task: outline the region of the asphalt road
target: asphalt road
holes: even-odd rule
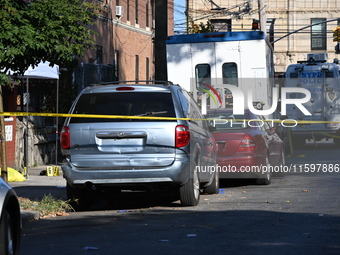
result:
[[[339,156],[340,150],[329,144],[319,144],[317,148],[310,144],[303,150],[295,151],[294,156],[286,159],[286,164],[292,171],[282,178],[274,178],[270,186],[260,186],[246,180],[222,181],[220,195],[203,195],[198,207],[181,207],[178,201],[170,202],[161,197],[151,197],[142,193],[124,193],[109,204],[97,203],[91,211],[70,213],[69,216],[41,219],[24,225],[20,255],[53,254],[73,255],[84,254],[233,254],[340,254],[340,172],[327,171],[340,163]],[[49,190],[54,194],[63,196],[64,189],[46,186],[44,192]],[[327,168],[321,168],[311,173],[312,168],[317,168],[319,164],[326,164]],[[20,186],[16,189],[20,194]]]

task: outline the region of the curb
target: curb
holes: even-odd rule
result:
[[[35,211],[25,210],[21,210],[21,216],[22,224],[23,224],[33,221],[37,220],[41,217],[40,216],[39,212]]]

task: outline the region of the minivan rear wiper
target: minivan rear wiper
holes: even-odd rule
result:
[[[134,115],[135,116],[150,116],[154,115],[163,114],[167,113],[169,111],[160,111],[156,112],[151,111],[147,112],[146,112],[142,114]]]

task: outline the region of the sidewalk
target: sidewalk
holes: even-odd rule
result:
[[[31,167],[27,169],[28,176],[26,181],[18,182],[10,182],[8,183],[15,191],[18,197],[27,198],[31,200],[40,200],[46,195],[51,194],[54,198],[58,199],[67,200],[66,195],[66,188],[65,190],[66,182],[62,175],[62,171],[59,165],[60,176],[53,176],[39,175],[44,170],[46,170],[47,166],[39,166],[37,167]],[[34,220],[39,219],[39,213],[34,211],[21,211],[23,224],[30,221]]]

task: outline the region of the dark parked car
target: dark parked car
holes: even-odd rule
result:
[[[208,166],[216,167],[217,161],[217,147],[214,139],[208,128],[207,122],[202,120],[202,116],[198,107],[190,94],[179,86],[167,82],[163,84],[141,84],[133,83],[111,84],[89,87],[83,90],[73,104],[70,113],[85,116],[67,118],[61,133],[61,147],[66,158],[62,166],[63,173],[67,183],[67,194],[69,199],[77,199],[82,206],[86,207],[90,204],[88,193],[94,190],[106,193],[124,189],[163,190],[170,187],[179,191],[181,203],[188,206],[197,205],[199,201],[201,188],[207,193],[218,193],[218,178],[213,171],[200,171]],[[107,118],[103,116],[93,118],[87,115],[105,115],[116,116],[116,118]]]
[[[256,115],[245,109],[245,115],[234,115],[231,109],[208,110],[207,118],[211,119],[210,124],[216,130],[212,133],[218,145],[218,161],[220,178],[255,178],[258,184],[268,185],[271,181],[272,174],[276,172],[278,177],[283,174],[282,167],[285,163],[284,148],[284,144],[276,131],[275,123],[265,121],[264,117]]]
[[[21,219],[20,208],[18,200],[16,194],[12,188],[0,177],[0,231],[0,255],[15,255],[19,254],[20,239],[21,233]]]

